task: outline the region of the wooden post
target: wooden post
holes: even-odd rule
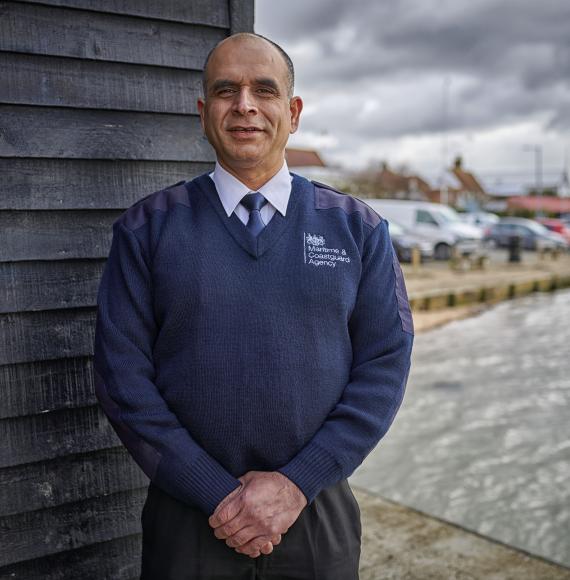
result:
[[[420,249],[416,246],[415,245],[412,249],[412,269],[415,274],[419,271],[421,263],[421,254]]]
[[[460,258],[458,250],[456,246],[453,246],[451,250],[451,255],[449,261],[449,265],[452,270],[456,270],[459,268]]]

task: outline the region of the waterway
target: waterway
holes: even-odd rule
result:
[[[390,430],[350,479],[352,484],[570,567],[570,290],[551,294],[536,294],[500,304],[474,318],[459,321],[416,336],[411,373],[403,403]]]

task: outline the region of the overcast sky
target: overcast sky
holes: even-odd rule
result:
[[[346,0],[290,0],[286,2],[256,0],[255,31],[277,41],[291,56],[296,68],[296,92],[305,102],[300,129],[289,141],[292,146],[316,148],[327,161],[357,168],[373,161],[386,160],[395,167],[403,163],[433,181],[440,174],[446,146],[448,162],[461,153],[465,166],[489,181],[533,182],[534,156],[522,148],[527,144],[543,146],[545,182],[557,180],[570,153],[570,0]],[[443,127],[447,125],[447,139],[443,137]]]

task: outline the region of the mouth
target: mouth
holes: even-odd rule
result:
[[[261,132],[262,130],[256,127],[235,126],[237,127],[232,127],[228,130],[231,132],[244,134],[249,133]]]

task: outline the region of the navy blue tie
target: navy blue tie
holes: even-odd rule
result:
[[[262,231],[265,226],[261,218],[260,213],[261,208],[267,203],[267,199],[259,192],[247,193],[242,199],[241,203],[249,212],[249,218],[246,227],[255,237]]]

